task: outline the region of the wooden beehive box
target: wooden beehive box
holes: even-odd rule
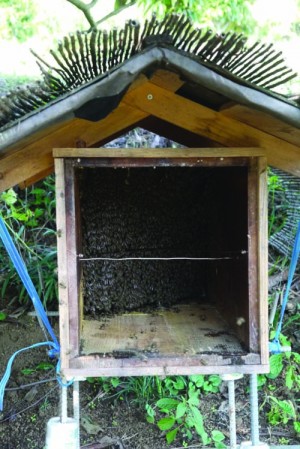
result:
[[[57,210],[61,358],[62,372],[66,377],[225,373],[235,372],[251,373],[268,371],[267,277],[267,248],[266,161],[262,150],[253,148],[189,149],[72,149],[54,149],[57,189]]]

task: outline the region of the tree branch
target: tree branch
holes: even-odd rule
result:
[[[94,6],[95,6],[98,1],[99,0],[90,0],[92,1],[88,4],[87,4],[80,0],[66,0],[73,5],[81,11],[82,11],[89,24],[91,27],[92,28],[96,28],[96,23],[90,11],[90,9]]]
[[[114,10],[98,21],[96,22],[96,26],[97,26],[114,16],[118,14],[129,7],[134,5],[136,2],[136,0],[132,0],[131,2],[116,10]]]

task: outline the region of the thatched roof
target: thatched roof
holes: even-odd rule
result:
[[[43,81],[18,88],[0,99],[0,153],[2,157],[0,188],[6,188],[12,184],[12,178],[17,183],[40,176],[53,168],[53,160],[50,154],[53,147],[64,147],[80,145],[89,146],[101,145],[138,124],[187,145],[210,146],[266,146],[270,163],[300,176],[300,108],[296,102],[276,93],[274,89],[295,76],[294,72],[286,66],[281,54],[270,45],[258,43],[248,46],[244,36],[232,34],[217,35],[198,29],[185,16],[171,15],[160,21],[153,17],[141,28],[137,22],[130,20],[122,30],[79,32],[64,38],[56,50],[51,52],[53,62],[47,62],[35,55],[43,75]],[[38,146],[48,155],[35,172],[26,170],[27,151],[35,165],[39,165]],[[159,99],[160,106],[154,101],[141,104],[142,96],[148,88],[150,97],[156,95],[155,100]],[[183,120],[188,111],[193,112],[195,127]],[[216,129],[216,118],[221,119],[222,126],[231,130],[226,136],[220,128]],[[204,126],[203,117],[209,109],[210,115],[204,119],[214,124]],[[16,153],[19,157],[7,163],[7,156]],[[186,128],[184,133],[178,133],[178,128]],[[180,114],[178,110],[174,113],[174,107],[181,107]]]

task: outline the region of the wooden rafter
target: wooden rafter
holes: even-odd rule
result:
[[[283,123],[281,120],[270,115],[265,112],[259,111],[243,105],[235,104],[231,104],[230,106],[222,108],[222,114],[240,122],[248,124],[253,127],[259,129],[263,131],[295,145],[299,145],[300,139],[300,130],[286,123]]]
[[[112,134],[129,126],[133,125],[148,116],[148,114],[125,104],[122,104],[106,118],[98,122],[91,122],[80,119],[74,119],[63,124],[60,128],[49,135],[44,136],[28,145],[24,146],[21,150],[10,153],[6,153],[0,161],[1,170],[0,183],[0,192],[10,187],[24,182],[31,179],[35,181],[44,177],[45,171],[49,172],[53,171],[54,166],[52,153],[52,149],[59,146],[64,147],[76,147],[76,142],[80,141],[85,143],[87,147],[92,146],[99,141],[100,136],[104,139]]]
[[[165,120],[171,123],[213,140],[224,146],[237,146],[260,147],[265,149],[269,164],[296,175],[300,177],[300,147],[282,140],[277,137],[228,117],[226,117],[220,112],[218,112],[168,91],[149,82],[137,89],[133,92],[129,92],[123,99],[122,103],[130,105],[139,109],[144,112]]]

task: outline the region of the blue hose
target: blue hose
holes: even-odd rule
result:
[[[47,354],[52,358],[59,356],[60,350],[60,346],[58,341],[51,326],[44,308],[37,292],[32,282],[25,265],[20,255],[17,250],[11,237],[2,218],[0,216],[0,236],[5,247],[31,299],[37,314],[40,317],[43,324],[53,341],[38,343],[28,347],[19,350],[14,353],[9,360],[5,373],[0,383],[0,409],[2,412],[3,406],[3,401],[5,388],[10,376],[12,364],[16,356],[21,352],[38,347],[48,345],[50,348]]]

